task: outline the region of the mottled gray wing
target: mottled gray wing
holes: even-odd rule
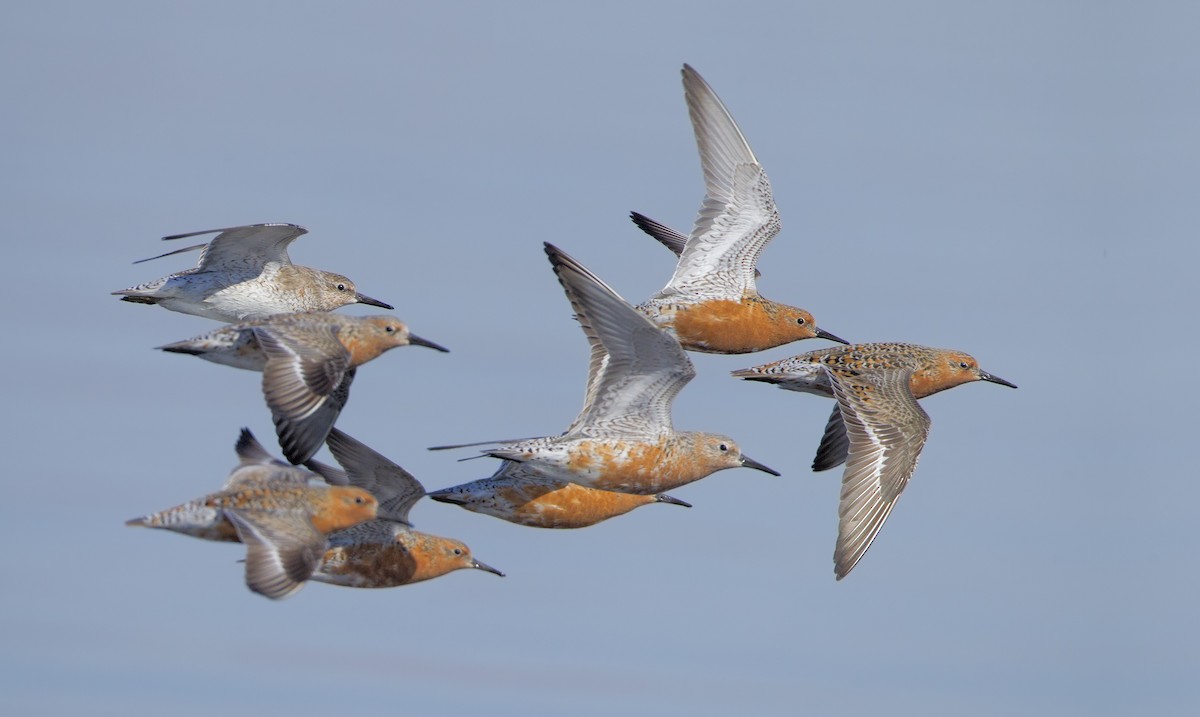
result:
[[[655,325],[585,267],[553,245],[546,243],[545,249],[591,347],[588,384],[583,409],[566,433],[580,432],[590,435],[652,435],[672,431],[671,405],[678,392],[696,375],[692,364],[675,338]]]
[[[705,181],[706,193],[691,234],[671,279],[660,294],[681,293],[696,294],[706,297],[739,300],[747,293],[756,293],[755,272],[758,259],[765,246],[780,231],[780,221],[768,178],[732,117],[711,88],[693,68],[685,64],[682,72],[685,95],[699,150]]]
[[[274,421],[284,455],[292,463],[302,463],[312,457],[326,437],[348,399],[350,385],[356,370],[350,366],[350,353],[336,340],[336,329],[331,326],[327,332],[293,332],[289,326],[262,326],[253,329],[260,346],[268,358],[263,370],[263,391]]]
[[[850,445],[840,405],[835,405],[827,422],[824,433],[812,464],[812,470],[817,471],[828,470],[844,463],[847,459]]]
[[[425,493],[425,489],[417,479],[399,465],[336,428],[332,428],[326,440],[327,445],[340,465],[345,469],[351,484],[362,488],[373,494],[379,502],[378,516],[410,525],[408,517],[411,508]]]
[[[285,223],[267,223],[188,233],[164,237],[165,241],[218,232],[217,236],[203,248],[196,271],[208,271],[260,269],[268,262],[291,264],[287,249],[292,241],[308,232],[298,225]],[[190,248],[170,253],[177,253],[195,248]]]
[[[253,591],[274,600],[286,598],[300,589],[313,572],[325,550],[325,537],[314,528],[309,519],[299,514],[271,514],[225,508],[225,513],[237,530],[240,540],[247,545],[246,572],[246,584]]]
[[[834,556],[837,579],[845,577],[865,553],[875,538],[915,469],[929,430],[930,419],[914,398],[909,385],[912,370],[878,369],[854,371],[827,369],[845,423],[849,446],[839,506],[839,533]]]

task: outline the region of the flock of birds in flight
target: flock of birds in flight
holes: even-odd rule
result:
[[[224,327],[159,348],[262,373],[262,387],[286,462],[277,460],[244,428],[235,447],[240,462],[220,491],[127,523],[169,530],[208,540],[240,542],[246,545],[246,582],[250,589],[272,599],[288,597],[310,580],[354,587],[391,587],[418,582],[466,567],[504,574],[476,559],[462,542],[415,531],[408,519],[411,506],[423,496],[530,527],[583,528],[654,502],[689,505],[664,493],[727,468],[745,467],[780,474],[743,454],[734,439],[713,433],[674,431],[670,409],[677,394],[696,374],[686,351],[728,354],[753,353],[802,339],[821,338],[843,344],[736,371],[733,376],[836,400],[812,465],[817,472],[845,464],[834,558],[836,578],[844,578],[864,556],[913,473],[931,425],[918,399],[964,383],[982,381],[1017,387],[985,371],[966,353],[902,343],[851,344],[820,328],[809,311],[767,300],[756,291],[757,259],[781,226],[767,176],[724,104],[695,70],[684,64],[682,84],[703,167],[706,193],[692,232],[686,235],[634,212],[633,222],[679,256],[668,285],[634,307],[574,258],[548,242],[544,249],[591,347],[584,408],[562,435],[503,441],[482,452],[502,460],[490,478],[430,492],[399,465],[334,427],[358,367],[395,347],[413,344],[445,352],[446,348],[412,334],[404,323],[384,315],[355,317],[327,313],[354,302],[390,309],[394,307],[359,293],[348,277],[292,264],[286,248],[307,230],[293,224],[262,224],[164,237],[171,240],[218,232],[212,240],[153,258],[201,250],[197,267],[113,293],[124,299],[227,322]],[[324,443],[342,469],[312,459]]]

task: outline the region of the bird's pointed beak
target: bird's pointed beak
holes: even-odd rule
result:
[[[692,504],[669,495],[665,494],[658,494],[656,497],[658,502],[682,506],[689,508],[693,507]]]
[[[495,574],[501,577],[505,577],[505,573],[476,559],[472,559],[471,567]]]
[[[756,469],[770,474],[776,476],[780,476],[780,473],[752,459],[747,456],[743,455],[740,461],[741,466]]]
[[[410,333],[408,339],[410,344],[427,347],[442,352],[449,352],[449,349]]]
[[[996,376],[984,371],[980,370],[979,375],[980,380],[987,381],[1010,387],[1015,389],[1018,388],[1016,385],[1002,378]]]
[[[846,345],[850,345],[851,343],[823,329],[819,328],[815,332],[817,337],[833,341]]]
[[[370,305],[390,310],[394,310],[393,306],[358,292],[355,292],[355,297],[358,303]]]
[[[448,489],[444,489],[440,490],[428,492],[425,494],[433,500],[445,503],[459,505],[465,505],[465,501],[461,499],[455,494],[448,492]]]

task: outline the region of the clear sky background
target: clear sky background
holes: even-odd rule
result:
[[[1194,461],[1200,140],[1200,10],[1192,3],[524,3],[27,3],[0,8],[0,210],[5,234],[5,477],[0,519],[0,709],[9,714],[327,715],[346,711],[413,714],[912,715],[1196,715],[1198,483]],[[151,349],[216,327],[204,319],[119,301],[108,292],[191,266],[195,255],[131,265],[165,250],[162,235],[253,222],[295,221],[311,231],[291,248],[297,263],[343,272],[449,354],[403,347],[361,369],[339,427],[407,467],[432,490],[489,475],[495,462],[424,450],[434,444],[561,432],[580,409],[588,347],[540,248],[555,241],[634,302],[665,285],[674,259],[627,220],[631,208],[688,230],[704,190],[678,72],[692,63],[725,100],[771,177],[785,229],[761,259],[763,294],[813,311],[821,326],[854,342],[897,340],[966,350],[1020,390],[974,383],[924,401],[933,429],[915,478],[866,559],[840,584],[831,573],[840,474],[808,471],[831,403],[729,378],[728,371],[828,345],[816,339],[749,356],[696,356],[699,375],[675,403],[676,427],[726,433],[783,477],[735,469],[672,492],[696,507],[651,506],[584,531],[536,531],[425,500],[411,514],[420,530],[460,538],[509,577],[464,571],[408,588],[364,592],[312,583],[290,601],[271,603],[244,588],[240,548],[122,526],[124,520],[216,490],[235,463],[233,444],[242,425],[275,447],[257,375]]]

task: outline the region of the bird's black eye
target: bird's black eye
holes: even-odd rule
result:
[[[385,327],[385,332],[390,333],[392,333],[396,330],[394,326],[390,325],[389,325]]]
[[[338,283],[336,286],[337,290],[341,291],[345,291],[347,286],[343,283]]]
[[[802,317],[797,317],[796,321],[798,325],[804,325],[806,324],[806,320]]]
[[[454,554],[457,555],[462,555],[463,551],[459,548],[455,548],[454,550]]]
[[[355,499],[355,503],[360,505],[365,503],[365,499],[360,496],[356,496]]]
[[[723,452],[727,452],[729,447],[725,444],[723,443],[719,445],[719,450]]]
[[[964,362],[959,362],[959,367],[963,369],[965,369],[969,368],[969,366],[967,362],[963,361]]]

